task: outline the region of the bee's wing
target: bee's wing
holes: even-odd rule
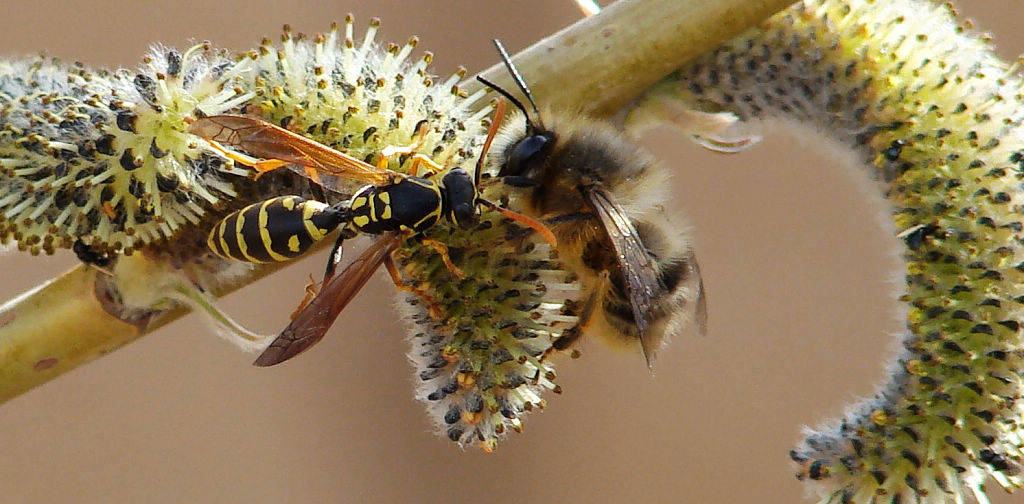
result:
[[[697,301],[693,308],[693,318],[697,323],[697,331],[699,331],[701,336],[708,334],[708,298],[705,294],[705,290],[703,290],[703,279],[700,275],[700,269],[697,264],[695,259],[693,262],[693,269],[695,273],[700,280],[697,284]]]
[[[630,301],[641,344],[648,366],[652,366],[654,354],[657,348],[653,348],[655,343],[648,332],[655,293],[663,288],[659,283],[656,266],[640,238],[636,229],[621,207],[617,205],[608,193],[598,186],[587,191],[589,201],[597,213],[614,249],[623,278],[625,289]]]
[[[265,121],[253,117],[233,115],[214,115],[196,119],[189,128],[189,132],[203,138],[240,148],[251,155],[269,159],[275,159],[309,168],[323,173],[377,185],[394,182],[398,175],[390,170],[382,169],[329,147]]]
[[[707,302],[702,278],[697,261],[694,257],[691,261],[691,274],[695,276],[698,280],[697,285],[697,299],[694,308],[694,317],[700,336],[705,336],[707,332]]]
[[[319,293],[307,304],[281,333],[263,352],[253,364],[262,367],[278,364],[295,356],[320,341],[341,312],[362,288],[387,257],[402,242],[402,235],[392,232],[376,240],[357,258],[340,273],[327,278]]]

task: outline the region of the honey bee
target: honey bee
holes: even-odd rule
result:
[[[525,213],[546,223],[557,237],[559,258],[580,275],[586,296],[580,318],[583,330],[626,342],[639,342],[648,366],[652,366],[657,352],[669,338],[694,323],[702,335],[706,330],[706,302],[699,267],[685,230],[670,223],[664,207],[667,172],[648,154],[607,123],[568,114],[546,114],[543,120],[529,89],[499,40],[494,40],[504,64],[532,108],[532,114],[511,94],[479,76],[481,82],[506,97],[522,112],[511,117],[494,142],[489,163],[500,179],[527,192]],[[582,333],[578,330],[555,341],[554,350],[568,349]]]

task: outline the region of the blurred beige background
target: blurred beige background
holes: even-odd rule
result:
[[[277,369],[250,367],[252,358],[214,336],[198,316],[190,316],[122,350],[0,407],[0,502],[410,502],[427,503],[490,502],[805,502],[787,454],[800,438],[801,426],[837,416],[849,400],[872,393],[894,344],[890,334],[901,329],[894,310],[894,260],[886,237],[855,181],[828,158],[809,155],[805,144],[777,136],[738,156],[715,155],[656,131],[645,142],[674,169],[676,202],[691,222],[708,292],[710,331],[706,338],[686,337],[661,354],[656,377],[649,376],[639,355],[619,355],[592,341],[582,344],[583,358],[559,365],[563,396],[548,395],[549,409],[527,418],[525,433],[511,436],[493,455],[463,450],[433,433],[422,406],[413,399],[404,330],[391,307],[392,286],[384,277],[370,283],[314,352]],[[372,15],[384,18],[380,40],[402,41],[414,33],[437,55],[435,73],[448,73],[460,63],[475,71],[496,62],[489,38],[500,37],[514,51],[578,18],[569,0],[489,1],[346,0],[272,3],[249,0],[177,0],[173,2],[10,0],[4,2],[0,54],[11,56],[46,50],[48,54],[97,66],[135,66],[152,41],[184,48],[193,38],[242,51],[289,22],[297,31],[316,32],[353,11],[362,26]],[[300,296],[308,274],[321,271],[324,257],[317,255],[226,299],[225,308],[249,325],[267,332],[278,330]],[[962,12],[993,33],[1003,56],[1013,58],[1024,46],[1024,4],[1007,0],[962,3]],[[0,259],[2,300],[72,266],[71,253],[38,259],[15,253]]]

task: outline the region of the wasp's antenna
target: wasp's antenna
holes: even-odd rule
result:
[[[506,104],[505,100],[499,100],[496,106],[495,114],[493,118],[475,168],[474,183],[475,187],[479,190],[480,180],[485,157],[489,150],[491,143],[496,135],[502,121],[503,121],[506,109]]]
[[[518,70],[515,66],[505,48],[499,39],[493,39],[493,43],[498,50],[501,56],[503,62],[519,88],[523,92],[533,109],[535,116],[539,118],[540,114],[532,95],[532,94]]]

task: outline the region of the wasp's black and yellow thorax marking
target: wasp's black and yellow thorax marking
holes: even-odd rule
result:
[[[411,231],[417,233],[430,228],[441,218],[443,210],[443,201],[441,188],[436,182],[416,177],[407,177],[392,185],[384,186],[368,186],[352,197],[349,209],[351,213],[350,224],[359,232],[377,234],[392,231]]]
[[[343,240],[359,233],[375,234],[401,232],[413,235],[425,231],[445,219],[464,229],[477,222],[476,204],[477,196],[473,179],[462,169],[452,169],[439,182],[419,177],[401,177],[395,183],[384,185],[369,185],[361,189],[348,201],[332,205],[295,196],[282,196],[249,206],[230,214],[219,222],[209,235],[208,246],[216,254],[227,259],[258,263],[289,260],[299,256],[340,226]]]
[[[345,221],[346,211],[315,200],[308,200],[295,196],[284,196],[268,200],[248,206],[227,216],[212,230],[208,238],[208,245],[211,250],[222,257],[239,261],[260,263],[289,260],[299,256]]]

